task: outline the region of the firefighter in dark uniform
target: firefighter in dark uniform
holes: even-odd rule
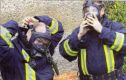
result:
[[[104,5],[99,1],[95,1],[91,2],[91,0],[88,0],[83,6],[83,10],[84,18],[82,22],[79,27],[74,30],[71,35],[70,35],[60,43],[59,51],[63,57],[70,61],[72,61],[78,58],[78,64],[80,76],[80,80],[126,80],[126,78],[124,74],[122,72],[122,68],[124,61],[124,57],[126,54],[126,30],[121,23],[115,22],[108,20],[104,12]]]
[[[23,19],[23,23],[26,25],[31,25],[40,27],[39,26],[41,27],[37,29],[39,30],[38,31],[43,29],[41,26],[42,22],[43,23],[49,28],[51,35],[51,42],[49,46],[49,51],[51,56],[53,56],[55,47],[57,46],[62,37],[64,32],[63,28],[62,23],[54,18],[50,18],[49,16],[36,16],[32,17],[27,17]],[[33,66],[35,70],[39,73],[41,74],[38,74],[42,76],[40,77],[44,80],[52,80],[54,75],[53,69],[51,64],[50,66],[50,63],[47,62],[49,61],[43,58],[39,58],[41,59],[37,59],[36,58],[35,63],[34,65],[34,61],[31,61],[32,68]],[[28,47],[28,50],[30,45],[28,44],[27,46],[26,42],[27,44],[26,40],[22,40],[24,43],[27,49]],[[59,74],[58,71],[57,74]],[[22,32],[21,30],[20,32]]]
[[[50,64],[46,55],[43,54],[46,53],[48,51],[50,55],[53,55],[54,51],[55,48],[62,37],[64,31],[63,30],[61,22],[53,18],[51,18],[47,16],[37,16],[33,17],[25,18],[25,24],[28,25],[27,28],[21,27],[19,27],[18,23],[12,20],[11,20],[6,23],[2,25],[0,25],[0,65],[1,73],[3,80],[53,80],[54,72],[52,68],[52,64]]]

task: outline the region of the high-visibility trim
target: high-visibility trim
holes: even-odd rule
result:
[[[6,42],[9,47],[10,48],[14,48],[14,47],[11,41],[10,41],[12,37],[12,36],[8,30],[2,26],[0,26],[0,35],[2,39]]]
[[[53,18],[52,21],[51,26],[49,28],[51,32],[51,34],[56,34],[58,31],[58,21],[57,20]]]
[[[87,59],[86,58],[87,56],[86,49],[81,49],[81,65],[82,71],[84,75],[89,75],[87,68],[87,63],[86,65]]]
[[[32,69],[28,63],[25,63],[25,73],[26,71],[25,75],[26,73],[25,77],[26,75],[26,80],[36,80],[36,74],[34,70]]]
[[[124,38],[125,38],[123,33],[116,32],[116,37],[114,43],[111,47],[111,49],[113,49],[117,51],[119,51],[122,47],[124,42]]]
[[[25,77],[26,75],[26,80],[36,80],[36,74],[34,70],[32,69],[28,63],[30,59],[30,58],[27,52],[23,49],[22,48],[22,53],[21,51],[22,55],[27,62],[26,64],[25,62],[25,75],[26,73]]]
[[[70,40],[65,40],[64,43],[64,49],[66,53],[70,56],[77,56],[78,51],[77,53],[77,51],[73,51],[70,47],[68,43],[69,41]]]
[[[107,67],[107,72],[109,73],[113,71],[114,71],[115,67],[115,62],[114,57],[113,50],[108,47],[107,45],[103,45],[105,55]]]
[[[30,59],[30,58],[27,52],[23,49],[22,48],[22,52],[21,52],[24,58],[28,63]]]

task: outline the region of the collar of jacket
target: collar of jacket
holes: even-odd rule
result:
[[[108,19],[106,15],[104,15],[101,22],[102,26],[108,28],[110,27],[111,21]]]

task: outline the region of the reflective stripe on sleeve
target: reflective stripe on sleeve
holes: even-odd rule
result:
[[[58,21],[57,20],[53,18],[52,21],[51,26],[49,28],[51,32],[51,34],[56,34],[58,31]]]
[[[0,26],[0,34],[1,38],[5,41],[10,48],[13,48],[14,47],[11,41],[12,36],[8,30],[2,26]]]
[[[116,37],[114,43],[111,47],[111,49],[113,49],[117,51],[118,51],[122,48],[124,41],[124,34],[122,33],[116,32]]]
[[[70,47],[68,43],[69,41],[70,40],[65,40],[64,43],[64,49],[66,53],[70,56],[77,56],[78,51],[77,53],[77,51],[73,51]]]

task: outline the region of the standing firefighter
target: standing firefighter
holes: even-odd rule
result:
[[[84,18],[82,22],[79,27],[75,29],[71,35],[70,35],[60,43],[60,50],[59,50],[62,56],[68,60],[71,61],[75,60],[78,56],[78,64],[80,76],[80,80],[126,80],[126,78],[123,74],[122,72],[122,68],[124,60],[124,56],[126,55],[126,38],[125,40],[126,29],[124,29],[123,25],[117,22],[113,22],[108,20],[104,12],[104,5],[100,2],[102,1],[94,1],[88,0],[83,6],[83,12]]]
[[[12,20],[0,26],[0,67],[3,80],[53,80],[53,77],[54,73],[52,67],[53,63],[51,55],[53,55],[54,51],[55,48],[62,37],[63,33],[63,31],[62,24],[58,21],[47,16],[37,16],[33,17],[29,17],[24,19],[24,23],[29,26],[28,27],[28,28],[19,27],[17,23],[18,22],[16,22]],[[12,37],[16,34],[14,33],[18,33],[18,36],[16,37]]]
[[[52,80],[54,75],[53,68],[56,73],[58,76],[59,72],[58,69],[52,58],[53,53],[54,55],[54,50],[57,45],[61,39],[63,35],[64,32],[61,22],[55,19],[56,18],[51,18],[47,16],[35,16],[33,17],[27,17],[23,19],[23,23],[26,25],[33,25],[34,27],[38,26],[40,28],[36,29],[39,31],[43,29],[41,26],[42,22],[43,23],[49,28],[51,35],[51,41],[49,47],[48,45],[49,50],[48,51],[44,50],[47,52],[49,52],[49,54],[43,54],[46,56],[41,58],[37,59],[39,58],[33,58],[35,57],[31,55],[32,59],[29,64],[39,73],[41,73],[38,75],[41,75],[41,79],[44,80]],[[31,46],[30,48],[32,41],[28,39],[29,41],[30,43],[31,41],[30,45],[26,43],[28,43],[26,39],[23,39],[22,41],[25,45],[27,49],[31,49]],[[31,26],[26,26],[29,28],[31,28]],[[26,30],[22,30],[21,32],[25,31]],[[24,38],[24,34],[22,34],[23,36]],[[37,51],[39,52],[38,49]],[[32,53],[35,54],[37,53]],[[29,38],[28,36],[27,38]],[[32,50],[31,52],[33,52]]]

